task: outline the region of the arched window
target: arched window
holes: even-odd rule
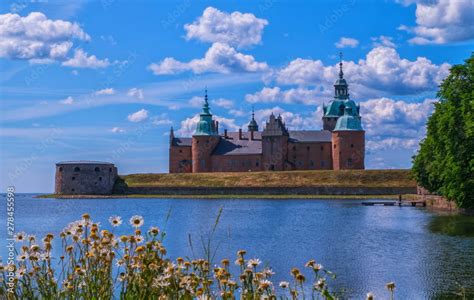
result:
[[[95,172],[100,172],[100,168],[99,167],[95,167],[94,171],[95,169]]]
[[[79,167],[75,167],[74,170],[74,172],[80,172],[80,168]]]

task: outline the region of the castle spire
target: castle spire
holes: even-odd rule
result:
[[[205,88],[205,94],[203,108],[203,113],[208,114],[210,114],[210,112],[208,100],[208,96],[207,85]]]
[[[254,131],[258,131],[258,125],[255,119],[254,108],[254,106],[252,106],[252,118],[248,126],[248,131],[250,132]]]
[[[339,66],[340,66],[339,77],[341,79],[343,79],[343,69],[342,71],[343,64],[342,59],[343,55],[341,51],[339,54],[340,59]]]

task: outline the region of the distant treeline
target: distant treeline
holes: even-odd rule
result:
[[[435,105],[435,109],[427,124],[427,135],[420,145],[420,149],[413,159],[413,174],[418,183],[431,192],[439,194],[456,203],[461,208],[474,208],[474,101],[474,53],[462,64],[453,66],[450,70],[450,75],[441,83],[437,96],[440,100]]]

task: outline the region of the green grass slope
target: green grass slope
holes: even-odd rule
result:
[[[123,175],[121,177],[129,187],[250,187],[306,187],[327,186],[350,187],[416,187],[416,182],[411,178],[409,170],[345,170],[341,171],[325,170],[320,170],[316,171],[295,171],[273,172],[213,173],[161,174],[137,174]]]

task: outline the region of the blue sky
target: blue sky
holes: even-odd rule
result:
[[[179,135],[190,135],[201,105],[204,88],[208,87],[212,110],[222,127],[234,130],[247,125],[253,104],[260,125],[272,112],[281,114],[291,129],[321,129],[322,104],[331,101],[337,71],[338,53],[343,52],[345,78],[349,81],[351,98],[360,103],[367,143],[366,166],[370,168],[408,168],[419,141],[425,134],[424,124],[432,111],[437,86],[447,74],[451,65],[461,63],[473,50],[474,26],[471,15],[473,5],[471,0],[440,1],[365,1],[355,0],[333,1],[205,1],[90,1],[3,1],[0,5],[0,91],[1,186],[15,185],[20,192],[52,192],[54,187],[54,163],[65,160],[103,160],[115,162],[121,174],[144,172],[167,172],[169,127],[173,126]]]

